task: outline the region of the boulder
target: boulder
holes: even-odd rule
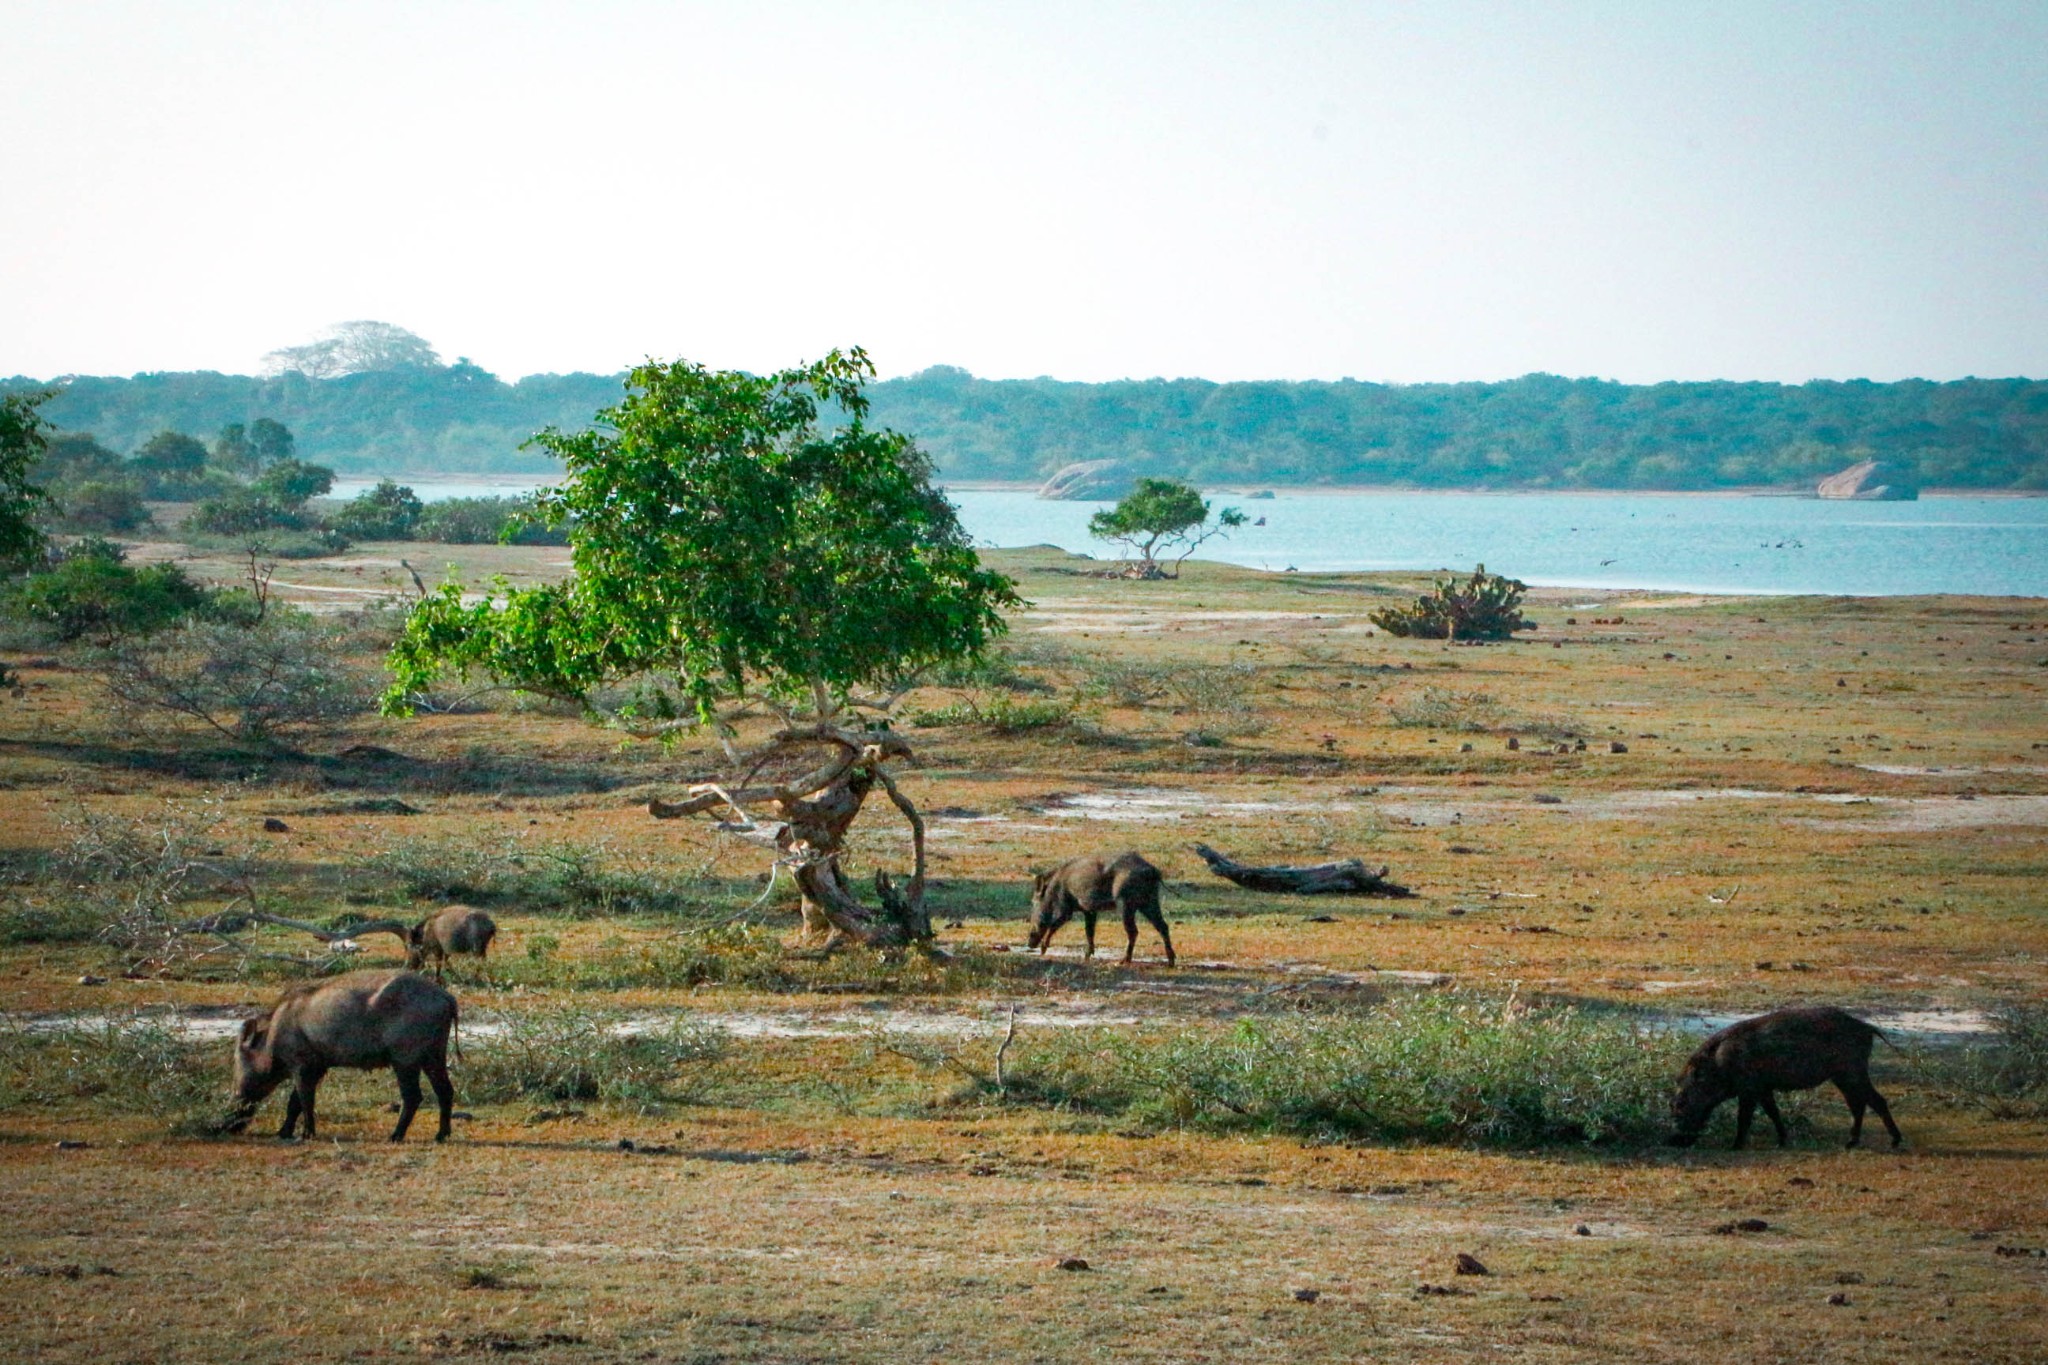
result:
[[[1900,467],[1875,460],[1864,460],[1820,481],[1817,490],[1818,497],[1825,499],[1868,500],[1916,500],[1919,491]]]
[[[1107,459],[1075,463],[1064,467],[1051,476],[1038,491],[1038,497],[1059,500],[1112,500],[1122,498],[1135,484],[1135,475],[1121,460]]]

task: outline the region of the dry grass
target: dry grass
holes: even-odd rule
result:
[[[1486,649],[1383,638],[1364,613],[1422,585],[1414,575],[1275,576],[1195,564],[1179,584],[1106,583],[1047,551],[998,555],[1038,606],[1019,618],[1015,669],[976,680],[977,696],[1072,707],[1056,727],[961,723],[911,732],[922,759],[907,788],[933,818],[937,913],[963,962],[946,970],[852,954],[821,964],[749,948],[706,969],[703,945],[791,926],[784,887],[761,904],[754,851],[642,813],[645,797],[720,770],[709,744],[627,750],[573,718],[494,699],[404,725],[364,718],[308,756],[252,755],[123,730],[64,656],[22,664],[28,695],[0,710],[0,910],[77,898],[46,870],[81,810],[147,823],[213,798],[231,851],[254,847],[261,893],[294,918],[419,913],[391,851],[471,848],[493,871],[494,959],[452,970],[469,1018],[559,1007],[821,1020],[843,1036],[752,1041],[700,1062],[658,1103],[459,1101],[474,1114],[446,1148],[384,1146],[389,1075],[329,1080],[319,1144],[192,1140],[87,1092],[0,1109],[0,1309],[11,1357],[60,1361],[491,1356],[544,1360],[1594,1359],[1693,1360],[1710,1339],[1728,1359],[2021,1361],[2048,1355],[2048,1261],[1994,1250],[2048,1247],[2048,1133],[1939,1096],[1940,1076],[1883,1054],[1879,1072],[1911,1144],[1902,1154],[1836,1150],[1847,1115],[1830,1093],[1806,1103],[1792,1152],[1484,1151],[1461,1146],[1327,1145],[1000,1101],[908,1056],[955,1048],[985,1068],[991,1015],[1013,1000],[1048,1017],[1133,1018],[1135,1034],[1183,1037],[1312,997],[1319,1009],[1406,988],[1384,972],[1439,972],[1469,991],[1633,1011],[1738,1013],[1799,998],[1888,1010],[1977,1010],[2047,994],[2048,607],[1998,599],[1704,601],[1582,591],[1535,594],[1535,639]],[[1136,846],[1164,867],[1182,971],[1080,962],[1017,955],[1028,871],[1074,853]],[[107,948],[67,936],[0,946],[0,1005],[12,1013],[254,1005],[276,985],[178,976],[106,982]],[[1286,902],[1210,879],[1186,846],[1197,839],[1259,862],[1361,854],[1422,894],[1410,902]],[[563,551],[438,546],[424,562],[545,577]],[[937,1023],[982,1019],[976,1038],[891,1051],[862,1022]],[[311,588],[396,586],[396,564],[339,562],[279,570]],[[907,859],[901,826],[879,810],[866,826],[868,867]],[[1750,1216],[1770,1231],[1721,1237],[1712,1227]],[[369,939],[363,960],[397,963],[393,939]],[[960,702],[937,687],[909,699],[926,711]],[[1453,1277],[1462,1250],[1496,1273]]]

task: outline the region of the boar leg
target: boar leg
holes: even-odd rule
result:
[[[296,1086],[289,1094],[285,1119],[277,1137],[281,1140],[289,1140],[293,1138],[301,1115],[302,1105]]]
[[[1775,1128],[1779,1146],[1782,1148],[1788,1145],[1787,1127],[1777,1107],[1774,1094],[1767,1090],[1758,1095],[1758,1103]]]
[[[1086,940],[1084,960],[1090,960],[1094,957],[1098,912],[1092,907],[1084,907],[1082,911]]]
[[[389,1139],[392,1143],[402,1142],[421,1102],[420,1067],[416,1064],[412,1065],[396,1064],[394,1070],[401,1095],[401,1110],[396,1126]]]
[[[1739,1096],[1736,1134],[1732,1145],[1733,1149],[1740,1150],[1745,1146],[1753,1121],[1757,1102],[1753,1095],[1745,1093]]]
[[[438,1049],[424,1061],[424,1069],[435,1094],[439,1109],[439,1124],[435,1140],[439,1142],[445,1141],[450,1134],[453,1108],[453,1090],[449,1075],[444,1051]]]
[[[1159,911],[1147,908],[1142,911],[1148,921],[1158,932],[1164,945],[1169,966],[1176,966],[1176,957],[1167,924]]]
[[[1123,925],[1127,936],[1127,947],[1122,963],[1129,966],[1132,962],[1138,933],[1135,908],[1126,902],[1120,907]]]
[[[1887,1102],[1866,1079],[1864,1083],[1865,1099],[1884,1124],[1891,1139],[1891,1146],[1895,1148],[1902,1144],[1902,1134],[1894,1121]]]
[[[308,1066],[298,1070],[294,1077],[294,1090],[291,1105],[302,1113],[304,1122],[302,1136],[311,1140],[315,1135],[315,1097],[323,1072],[319,1068]],[[287,1128],[280,1136],[290,1138],[290,1109],[288,1108]]]

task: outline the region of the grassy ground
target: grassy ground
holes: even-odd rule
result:
[[[1040,550],[995,555],[1035,605],[1014,621],[1015,673],[913,695],[907,710],[957,722],[909,728],[921,759],[905,786],[930,817],[947,969],[847,954],[819,964],[781,951],[786,886],[762,903],[756,853],[695,825],[649,821],[644,800],[721,770],[710,746],[628,747],[574,717],[493,697],[407,723],[366,719],[285,753],[251,754],[107,714],[82,659],[52,651],[24,662],[25,697],[0,707],[0,909],[47,914],[109,894],[44,862],[111,820],[191,826],[206,857],[245,863],[267,906],[293,918],[419,913],[437,890],[486,903],[504,928],[489,971],[456,970],[469,1021],[572,1007],[701,1019],[745,1030],[720,1056],[682,1063],[661,1095],[472,1104],[448,1147],[383,1145],[388,1075],[330,1080],[316,1144],[208,1140],[108,1095],[45,1096],[0,1109],[0,1311],[13,1355],[50,1360],[338,1359],[509,1354],[540,1360],[1225,1359],[1696,1359],[1709,1339],[1731,1359],[2036,1360],[2048,1353],[2048,1260],[1997,1251],[2048,1246],[2048,1131],[1945,1102],[1929,1068],[1947,1046],[1923,1028],[2047,994],[2048,605],[2003,599],[1705,599],[1590,591],[1538,593],[1532,638],[1486,649],[1387,639],[1364,613],[1422,585],[1415,577],[1274,575],[1194,563],[1178,584],[1102,581],[1085,561]],[[1190,1109],[1186,1123],[993,1092],[983,1083],[1007,1006],[1022,1007],[1022,1059],[1077,1020],[1137,1040],[1272,1016],[1340,1017],[1423,982],[1641,1023],[1826,999],[1899,1019],[1914,1059],[1877,1059],[1909,1146],[1842,1153],[1847,1114],[1830,1091],[1800,1107],[1793,1150],[1673,1152],[1636,1142],[1523,1150],[1344,1139]],[[1168,973],[1147,930],[1134,968],[1020,955],[1028,872],[1071,854],[1133,847],[1163,866],[1182,969]],[[107,946],[82,939],[0,944],[0,1004],[10,1015],[189,1011],[267,1001],[284,969],[191,965],[126,980]],[[279,568],[280,595],[322,605],[368,599],[458,557],[468,577],[557,573],[561,550],[385,546]],[[1419,892],[1409,901],[1292,901],[1240,891],[1203,871],[1193,841],[1260,863],[1359,855]],[[908,838],[879,810],[865,823],[867,866],[903,866]],[[363,960],[396,962],[395,939],[368,937]],[[278,930],[257,941],[296,954],[305,938]],[[1454,1275],[1462,1251],[1494,1273]]]

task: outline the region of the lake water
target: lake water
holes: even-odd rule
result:
[[[1935,497],[1907,503],[1862,503],[1779,497],[1577,493],[1277,493],[1269,500],[1214,493],[1211,501],[1266,520],[1204,545],[1201,557],[1272,570],[1470,569],[1477,563],[1540,585],[1737,593],[1875,595],[1931,593],[2048,596],[2048,498]],[[1027,490],[949,489],[976,543],[1005,547],[1046,544],[1107,558],[1113,549],[1089,538],[1085,524],[1105,503],[1043,501]],[[515,493],[539,483],[421,482],[413,484],[423,498]],[[333,495],[347,498],[370,483],[344,479]]]

